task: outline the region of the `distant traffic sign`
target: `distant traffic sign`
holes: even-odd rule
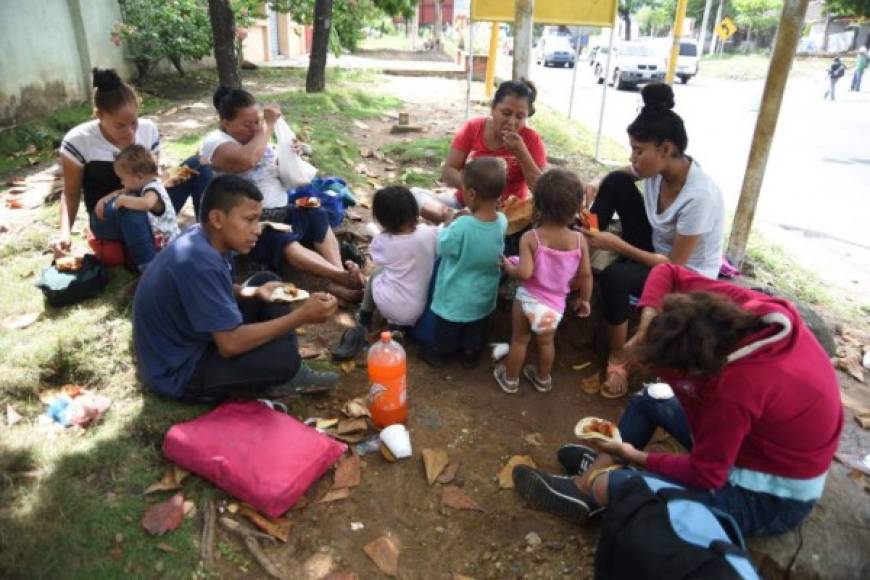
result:
[[[727,41],[737,31],[737,27],[731,19],[726,17],[715,26],[714,30],[716,34],[722,42]]]

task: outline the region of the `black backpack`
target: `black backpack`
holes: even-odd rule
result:
[[[54,307],[61,307],[77,303],[100,294],[109,281],[108,275],[96,258],[93,254],[86,254],[83,258],[81,268],[74,272],[67,272],[58,270],[54,262],[42,271],[40,278],[35,285],[42,291],[47,302]]]
[[[746,550],[739,529],[731,516],[708,506],[699,499],[699,494],[654,477],[638,475],[620,487],[603,514],[601,537],[595,558],[595,576],[597,580],[689,579],[706,580],[759,579]]]

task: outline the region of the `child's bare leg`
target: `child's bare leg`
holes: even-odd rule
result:
[[[555,346],[554,342],[555,336],[555,332],[547,332],[536,336],[539,354],[537,372],[537,376],[542,380],[546,380],[550,375],[554,361],[555,355]]]
[[[525,360],[529,341],[531,337],[530,330],[530,324],[522,310],[521,304],[518,300],[514,300],[512,308],[512,335],[509,353],[506,360],[506,375],[509,380],[513,381],[518,379],[521,366]]]

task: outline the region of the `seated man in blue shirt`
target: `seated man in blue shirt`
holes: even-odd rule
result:
[[[237,176],[226,175],[215,178],[208,187],[201,202],[200,223],[185,231],[153,260],[139,282],[133,306],[133,329],[141,379],[150,388],[163,396],[187,402],[217,402],[231,396],[256,397],[274,397],[335,391],[337,374],[315,372],[302,363],[294,330],[304,325],[326,321],[337,309],[336,297],[323,293],[314,293],[298,308],[291,312],[288,305],[272,303],[269,296],[283,282],[272,272],[259,272],[242,286],[233,283],[232,259],[235,254],[248,254],[259,237],[262,195],[254,184]]]

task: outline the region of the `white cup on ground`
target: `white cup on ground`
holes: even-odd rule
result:
[[[395,424],[387,427],[380,432],[380,439],[397,459],[406,458],[412,456],[412,448],[409,433],[403,424]]]

